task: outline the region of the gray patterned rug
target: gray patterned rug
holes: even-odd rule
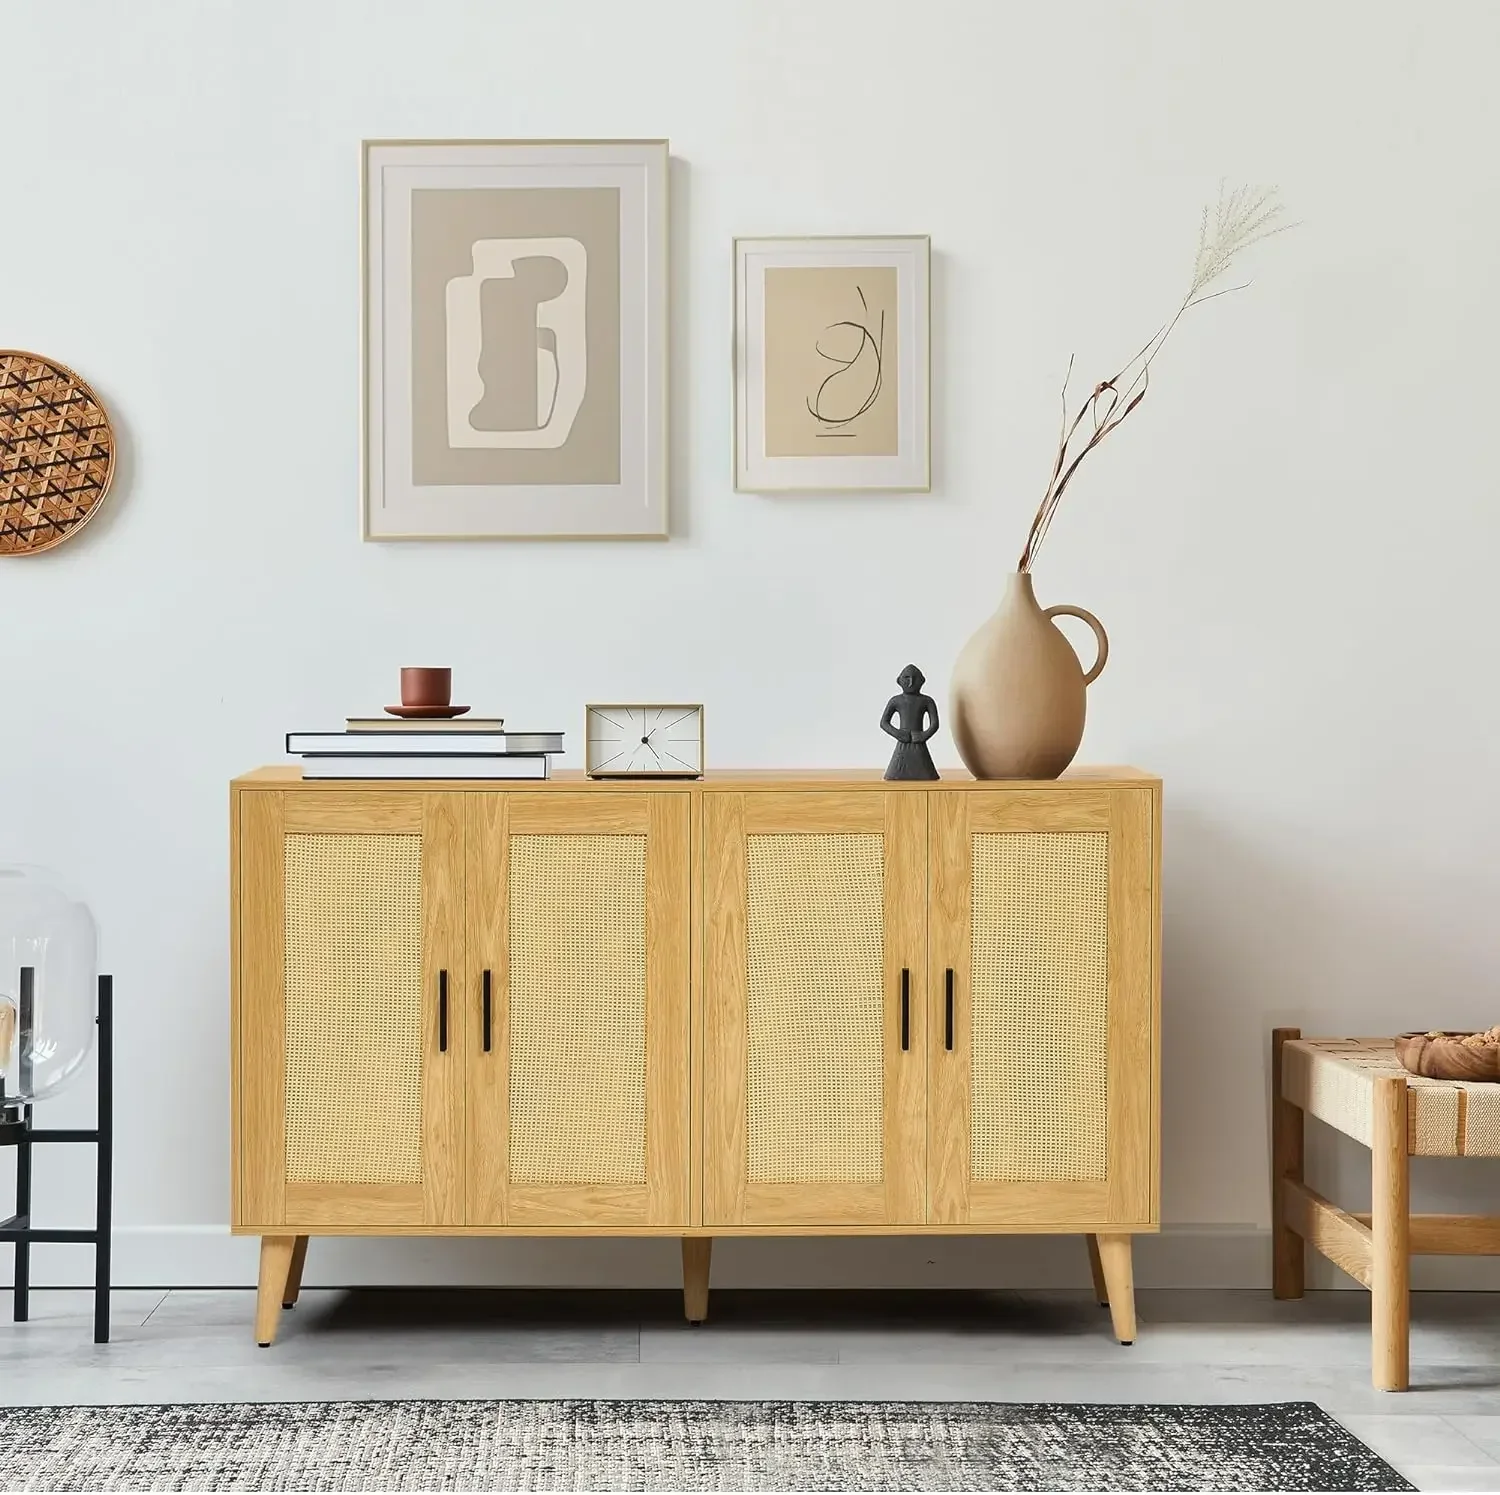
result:
[[[942,1403],[518,1401],[390,1401],[0,1409],[0,1487],[6,1490],[381,1491],[431,1490],[1164,1491],[1396,1491],[1414,1487],[1315,1405],[1091,1406]]]

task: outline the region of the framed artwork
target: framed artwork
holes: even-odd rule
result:
[[[664,538],[667,533],[667,376],[668,144],[658,141],[366,141],[363,146],[363,533],[366,539],[543,538]]]
[[[743,238],[735,240],[735,487],[743,491],[926,491],[930,489],[929,238],[876,236],[867,238]]]

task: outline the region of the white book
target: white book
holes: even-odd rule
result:
[[[360,731],[355,733],[339,732],[291,732],[286,734],[286,752],[291,755],[326,754],[345,756],[369,754],[377,756],[397,756],[405,754],[499,755],[510,753],[530,754],[544,752],[560,753],[563,749],[561,732],[535,732],[437,733]]]
[[[317,756],[304,759],[302,769],[303,779],[382,779],[391,780],[520,779],[541,780],[549,777],[549,760],[545,755],[510,755],[421,757],[413,756]]]

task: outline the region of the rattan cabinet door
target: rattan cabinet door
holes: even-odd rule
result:
[[[705,929],[703,1015],[704,1224],[766,1226],[915,1224],[924,1220],[924,1064],[926,937],[926,795],[918,791],[759,791],[704,794]]]
[[[464,981],[462,795],[351,790],[257,791],[239,793],[237,1069],[237,1224],[243,1227],[366,1228],[458,1225],[462,1218],[462,1072],[453,1000]]]
[[[1154,793],[1149,789],[1080,788],[940,791],[931,796],[932,843],[929,1194],[931,1223],[1005,1224],[1081,1229],[1153,1224],[1155,1217]]]
[[[686,791],[645,789],[619,792],[475,792],[468,794],[469,979],[463,1002],[469,1045],[467,1131],[470,1226],[684,1226],[688,1223],[689,995],[692,902],[689,875],[691,797]]]

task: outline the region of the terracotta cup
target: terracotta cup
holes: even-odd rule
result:
[[[407,707],[447,706],[451,703],[452,677],[451,667],[402,667],[400,673],[401,704]]]

